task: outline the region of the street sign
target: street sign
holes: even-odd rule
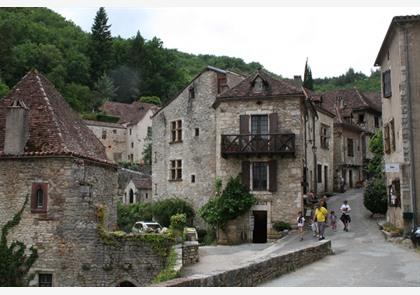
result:
[[[387,173],[400,172],[400,165],[397,163],[388,163],[390,164],[385,164],[385,172]]]

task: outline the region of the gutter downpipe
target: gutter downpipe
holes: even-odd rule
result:
[[[409,54],[408,41],[408,33],[406,28],[401,24],[398,25],[403,29],[404,35],[404,48],[406,59],[406,92],[408,103],[408,125],[409,133],[410,151],[409,155],[410,159],[410,169],[411,179],[410,181],[411,197],[413,212],[413,230],[415,230],[417,225],[417,213],[416,190],[415,167],[414,154],[414,150],[412,120],[412,103],[410,87],[411,86],[410,81],[410,66],[408,52]]]
[[[313,160],[314,166],[313,164],[314,170],[314,174],[313,172],[314,177],[313,182],[313,187],[315,196],[317,196],[317,185],[318,177],[317,172],[318,168],[317,161],[316,149],[317,151],[316,143],[315,138],[316,140],[315,125],[315,114],[312,119],[313,125],[313,143],[312,147],[313,155]]]

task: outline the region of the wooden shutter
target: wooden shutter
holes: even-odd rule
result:
[[[249,126],[249,122],[250,116],[248,115],[240,115],[240,134],[248,134],[250,133]]]
[[[248,161],[242,161],[242,182],[249,191],[250,188],[250,162]]]
[[[274,133],[278,133],[278,114],[276,113],[273,113],[269,114],[269,129],[270,127],[269,133],[273,134]]]
[[[269,168],[269,190],[270,192],[274,192],[277,191],[277,161],[275,160],[273,160],[268,162]]]
[[[387,123],[384,127],[384,149],[385,153],[389,153],[390,151],[390,140],[389,136],[390,134],[389,130],[389,126]]]

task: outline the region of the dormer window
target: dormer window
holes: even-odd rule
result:
[[[259,93],[262,92],[263,88],[263,82],[261,78],[259,77],[258,77],[254,80],[254,84],[253,89],[255,93]]]
[[[190,99],[194,99],[195,97],[195,89],[192,85],[189,89],[189,97]]]
[[[48,190],[48,183],[33,183],[32,186],[31,207],[31,212],[34,213],[45,213],[47,212]]]

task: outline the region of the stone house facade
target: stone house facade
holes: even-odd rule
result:
[[[395,225],[408,231],[420,223],[420,198],[419,194],[420,188],[420,147],[416,143],[420,142],[420,94],[419,72],[420,66],[420,16],[398,16],[393,18],[385,37],[375,62],[375,66],[379,66],[381,72],[383,127],[385,172],[388,191],[388,204],[387,219]]]
[[[107,102],[99,109],[105,113],[119,118],[118,123],[109,123],[86,120],[85,122],[103,144],[106,148],[108,159],[116,162],[125,161],[136,163],[144,163],[143,152],[146,145],[150,143],[152,124],[151,116],[160,108],[152,104],[135,101],[130,104],[115,102]]]
[[[12,229],[7,237],[9,241],[17,240],[23,242],[28,248],[34,246],[38,251],[39,256],[30,270],[34,276],[29,286],[115,286],[122,284],[147,285],[158,274],[165,264],[165,259],[155,253],[149,245],[128,242],[121,248],[116,248],[104,242],[98,232],[99,217],[97,208],[105,208],[104,228],[112,230],[116,225],[117,185],[117,167],[107,159],[104,147],[78,116],[74,113],[61,95],[45,77],[35,70],[28,73],[4,98],[0,104],[0,228],[12,218],[25,203],[25,199],[30,198],[23,211],[20,223]]]
[[[216,177],[216,134],[215,111],[212,107],[217,95],[227,88],[231,88],[243,79],[242,75],[208,66],[191,81],[191,83],[153,116],[152,149],[152,185],[153,199],[157,200],[165,198],[176,197],[183,198],[191,204],[196,212],[214,195],[214,188]],[[202,223],[198,218],[197,223]]]
[[[124,190],[123,203],[126,204],[130,204],[144,202],[150,202],[152,199],[152,185],[151,178],[136,179],[136,178],[130,180]]]

